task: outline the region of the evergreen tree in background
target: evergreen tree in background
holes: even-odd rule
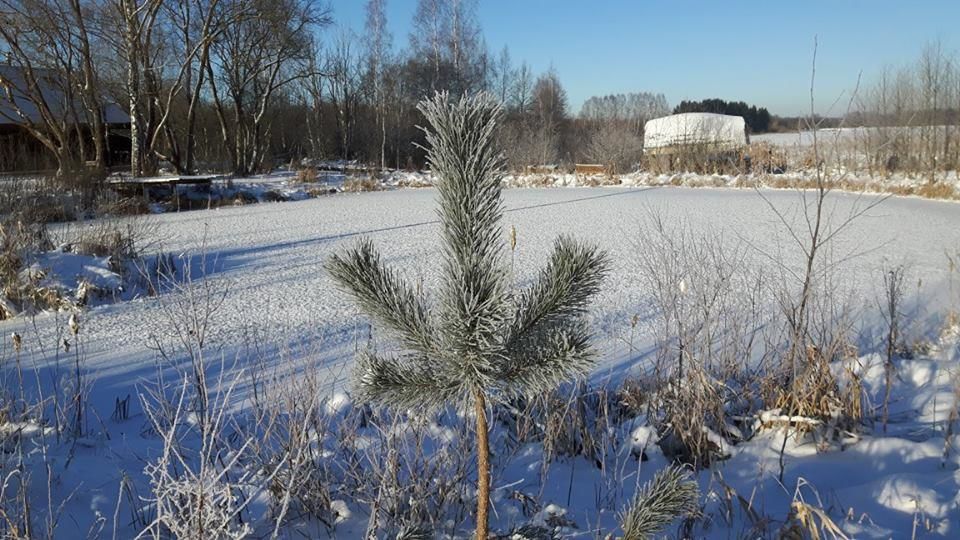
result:
[[[742,101],[730,102],[720,99],[713,98],[700,101],[683,101],[674,108],[673,114],[692,112],[705,112],[738,116],[742,116],[752,133],[760,133],[768,131],[770,126],[771,116],[767,109],[749,105]]]
[[[355,388],[360,398],[398,409],[436,410],[451,404],[473,409],[476,416],[478,474],[476,538],[487,538],[490,483],[487,402],[551,392],[559,383],[585,373],[593,366],[594,353],[590,344],[591,334],[584,318],[588,302],[598,291],[608,263],[604,253],[564,236],[556,240],[551,258],[528,289],[512,294],[503,254],[501,179],[503,159],[493,140],[500,109],[486,94],[452,100],[443,92],[433,97],[418,106],[432,128],[427,132],[428,162],[438,181],[443,251],[442,282],[434,309],[396,270],[385,267],[369,239],[328,261],[328,270],[372,319],[400,342],[405,351],[389,356],[368,349],[358,359]]]

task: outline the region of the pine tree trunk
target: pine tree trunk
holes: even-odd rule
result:
[[[476,540],[486,540],[489,534],[488,525],[488,513],[490,497],[490,475],[488,430],[485,406],[485,399],[482,391],[478,390],[475,393],[475,408],[477,421],[476,432],[478,447],[477,451],[478,467],[477,508],[476,527]]]

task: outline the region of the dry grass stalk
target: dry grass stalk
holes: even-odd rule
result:
[[[318,179],[319,176],[316,168],[312,167],[306,167],[298,170],[295,179],[296,183],[315,183]]]
[[[344,180],[343,190],[347,192],[363,192],[378,191],[382,189],[383,187],[379,180],[371,175],[366,177],[349,177]]]

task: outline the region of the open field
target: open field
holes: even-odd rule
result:
[[[344,400],[356,350],[371,345],[390,350],[391,342],[375,332],[335,285],[322,266],[331,255],[365,236],[376,242],[387,261],[430,295],[438,283],[439,248],[434,189],[350,194],[300,201],[153,216],[160,249],[185,263],[194,285],[223,300],[211,313],[205,355],[232,374],[243,368],[269,379],[290,372],[315,375],[320,393]],[[596,384],[613,384],[649,370],[656,354],[656,309],[638,269],[646,256],[636,241],[649,231],[651,213],[658,212],[714,237],[725,246],[741,246],[748,269],[762,276],[769,291],[795,287],[787,276],[803,262],[766,200],[791,220],[800,220],[798,191],[610,187],[591,189],[517,189],[505,191],[504,248],[510,226],[517,230],[517,251],[508,256],[516,285],[528,284],[546,257],[554,238],[562,232],[598,245],[610,254],[612,267],[589,317],[597,332],[599,363],[589,379]],[[741,497],[758,497],[757,511],[783,520],[799,482],[810,482],[845,531],[856,536],[882,537],[909,534],[917,514],[926,519],[926,533],[951,537],[957,532],[957,456],[939,459],[945,443],[942,428],[949,414],[955,347],[948,346],[904,363],[893,409],[897,420],[887,435],[869,431],[843,451],[835,448],[819,454],[813,442],[787,444],[788,466],[783,488],[775,477],[780,437],[767,432],[728,450],[730,457],[698,475],[704,492],[724,493],[715,483],[717,471]],[[121,477],[128,475],[145,492],[144,461],[158,454],[158,439],[143,427],[149,422],[135,398],[126,421],[110,419],[117,400],[136,393],[165,372],[170,379],[187,357],[170,347],[162,359],[156,345],[176,342],[176,290],[165,294],[95,307],[82,313],[80,338],[85,372],[92,383],[88,401],[98,420],[87,439],[62,456],[73,461],[59,477],[53,496],[68,500],[61,519],[89,526],[90,509],[112,514]],[[839,236],[825,255],[837,268],[833,290],[860,314],[854,338],[868,395],[876,397],[879,386],[880,319],[877,310],[883,268],[903,263],[907,270],[906,333],[915,340],[938,340],[947,310],[957,304],[946,256],[960,248],[960,214],[955,203],[893,197],[870,209]],[[534,445],[503,461],[496,475],[496,525],[505,529],[529,520],[507,496],[515,487],[563,510],[576,526],[563,529],[569,534],[610,526],[625,493],[667,462],[653,445],[644,451],[653,467],[636,460],[618,461],[619,476],[598,473],[584,458],[558,458],[541,479],[539,446]],[[67,313],[47,313],[0,323],[7,352],[11,333],[24,335],[23,360],[45,391],[71,371],[72,356],[56,347],[66,332]],[[364,505],[340,493],[353,516],[337,522],[337,537],[360,538],[368,522]],[[827,209],[836,223],[879,199],[839,193],[832,195]],[[750,529],[743,515],[721,524],[722,504],[707,499],[704,507],[715,523],[698,534],[725,538],[731,528]],[[251,406],[251,385],[244,375],[231,398],[238,411]],[[300,517],[289,526],[306,534],[321,534],[317,524]],[[259,531],[257,517],[267,506],[257,498],[248,517]],[[124,538],[136,527],[124,517],[118,524]],[[765,294],[765,310],[776,310],[774,300]],[[628,438],[637,435],[629,425],[621,434]],[[122,501],[124,516],[132,510]]]
[[[215,316],[216,342],[228,357],[243,353],[246,346],[273,347],[292,346],[304,353],[321,355],[335,372],[349,362],[357,340],[365,339],[365,323],[322,268],[329,256],[365,236],[382,246],[387,261],[404,269],[404,273],[430,291],[437,284],[438,229],[434,211],[435,191],[428,189],[341,195],[331,198],[154,216],[161,250],[193,260],[194,279],[204,273],[228,294]],[[778,266],[761,254],[784,242],[784,232],[757,192],[746,190],[617,187],[593,189],[506,190],[506,227],[515,226],[519,237],[514,267],[518,286],[530,280],[558,234],[568,233],[608,249],[615,266],[594,309],[594,318],[602,329],[603,367],[616,366],[625,356],[620,339],[634,314],[643,312],[648,299],[637,277],[637,263],[644,255],[634,247],[651,210],[662,209],[670,215],[683,216],[700,230],[717,232],[727,243],[744,242],[757,249],[750,259],[774,277]],[[907,263],[916,279],[923,281],[923,294],[946,303],[938,293],[948,272],[944,251],[960,247],[960,215],[955,204],[892,198],[870,212],[839,240],[834,257],[844,261],[842,289],[870,304],[882,262]],[[151,369],[153,355],[148,348],[151,335],[162,335],[163,319],[159,299],[141,298],[127,303],[97,307],[84,315],[90,368],[99,373],[98,391],[109,404]],[[44,314],[36,318],[3,323],[5,336],[14,330],[28,334],[36,323],[49,340],[58,315]],[[774,203],[789,210],[798,198],[794,191],[766,192]],[[843,216],[853,203],[875,200],[838,193],[836,215]],[[785,251],[782,256],[791,264],[800,264],[797,254]]]

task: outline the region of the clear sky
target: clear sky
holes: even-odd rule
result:
[[[682,100],[716,97],[766,106],[773,114],[788,115],[808,112],[810,68],[814,36],[819,40],[816,93],[818,113],[841,113],[861,71],[866,86],[885,65],[898,66],[916,59],[926,43],[939,39],[947,51],[960,50],[960,0],[728,0],[724,1],[690,0],[479,0],[479,18],[489,49],[496,54],[506,44],[515,63],[525,59],[538,74],[552,66],[557,70],[575,111],[589,96],[634,91],[663,92],[672,106]],[[388,26],[393,34],[395,48],[406,47],[416,0],[387,0]],[[336,24],[359,31],[363,29],[365,0],[332,0]],[[847,98],[834,111],[827,110],[842,94]]]

